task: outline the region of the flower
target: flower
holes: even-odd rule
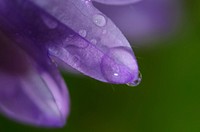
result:
[[[137,44],[139,45],[148,43],[160,40],[162,38],[164,38],[174,33],[174,32],[180,24],[181,14],[181,10],[180,1],[176,0],[141,0],[136,3],[132,4],[119,5],[115,6],[109,4],[105,6],[105,5],[97,3],[95,3],[95,6],[115,22],[115,23],[121,30],[125,35],[127,37],[131,40],[132,38],[135,43],[133,45]],[[107,0],[108,3],[111,0]]]
[[[60,1],[56,0],[0,0],[0,69],[0,111],[5,115],[15,120],[25,123],[37,126],[50,127],[60,127],[64,125],[69,112],[69,94],[62,78],[57,69],[57,65],[61,67],[66,67],[70,66],[84,74],[100,81],[117,84],[122,84],[137,85],[141,80],[136,59],[129,43],[112,21],[93,6],[91,0],[64,0]],[[113,3],[121,4],[119,0],[112,0]],[[131,2],[126,0],[124,4]],[[137,2],[134,0],[132,2]]]

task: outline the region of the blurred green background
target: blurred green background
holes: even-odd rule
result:
[[[64,73],[64,77],[68,85],[71,97],[71,114],[65,127],[60,129],[52,129],[36,128],[16,123],[0,116],[0,132],[13,132],[17,131],[24,132],[103,132],[200,132],[200,68],[200,1],[196,0],[188,0],[184,2],[184,19],[182,23],[182,27],[174,37],[161,42],[160,40],[157,45],[151,48],[140,48],[136,46],[134,49],[135,50],[143,77],[142,83],[137,87],[129,87],[125,85],[115,85],[107,84],[85,77],[76,76]]]

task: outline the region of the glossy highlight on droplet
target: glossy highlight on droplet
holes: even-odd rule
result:
[[[95,24],[96,25],[100,27],[102,27],[106,25],[106,19],[103,15],[99,14],[97,14],[93,16],[93,21]]]

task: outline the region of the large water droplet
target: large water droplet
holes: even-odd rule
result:
[[[106,19],[103,15],[99,14],[97,14],[93,16],[93,21],[97,26],[102,27],[106,25]]]
[[[129,86],[133,87],[138,86],[141,82],[142,78],[142,74],[139,72],[137,79],[132,81],[132,82],[126,84]]]
[[[137,73],[138,69],[137,63],[135,59],[133,54],[131,54],[131,52],[125,48],[119,47],[115,48],[113,48],[108,51],[104,56],[102,59],[101,64],[101,69],[104,76],[107,81],[113,83],[124,84],[129,82],[135,77],[135,73]]]

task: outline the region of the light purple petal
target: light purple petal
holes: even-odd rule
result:
[[[129,43],[116,26],[103,14],[93,7],[92,3],[90,1],[74,0],[63,1],[51,0],[47,1],[35,0],[30,0],[44,11],[51,15],[57,20],[63,24],[63,28],[66,27],[73,29],[70,32],[69,28],[65,33],[64,37],[57,43],[52,45],[49,52],[52,57],[57,63],[61,64],[61,63],[69,65],[85,74],[96,79],[106,82],[115,83],[126,83],[133,82],[138,79],[138,66],[136,60]]]
[[[143,0],[92,0],[94,1],[105,4],[116,5],[122,5],[135,3]]]
[[[142,0],[142,1],[131,5],[121,6],[112,6],[95,3],[96,7],[103,12],[113,20],[117,26],[121,29],[124,34],[135,41],[134,45],[135,44],[142,42],[147,41],[147,42],[156,38],[166,35],[171,32],[173,32],[178,24],[181,15],[180,10],[180,1],[174,0]]]
[[[15,38],[19,45],[33,54],[37,58],[39,57],[32,51],[32,47],[39,48],[39,50],[44,50],[49,49],[49,54],[59,65],[62,63],[64,67],[68,65],[76,69],[89,76],[104,82],[117,83],[128,83],[138,81],[138,66],[135,57],[129,44],[125,37],[121,33],[117,27],[104,15],[92,6],[91,2],[79,0],[58,1],[54,0],[43,1],[39,0],[22,0],[20,1],[5,1],[7,8],[0,8],[0,28],[8,35],[12,38]]]
[[[64,82],[53,64],[49,61],[47,57],[41,56],[39,62],[36,61],[20,48],[16,44],[16,43],[10,40],[1,33],[0,34],[0,111],[9,117],[15,120],[20,121],[24,123],[38,126],[49,127],[60,127],[64,125],[69,112],[69,96]],[[39,53],[41,52],[36,51],[37,55],[43,55]]]

